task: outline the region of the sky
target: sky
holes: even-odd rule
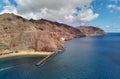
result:
[[[85,25],[94,26],[101,28],[107,32],[120,32],[120,0],[0,0],[0,14],[9,13],[13,13],[17,15],[21,16],[28,19],[41,19],[41,18],[49,20],[56,21],[62,23],[64,23],[70,25],[74,27],[81,26]]]

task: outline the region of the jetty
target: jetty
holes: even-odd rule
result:
[[[52,53],[40,61],[35,64],[37,66],[39,66],[43,64],[47,61],[52,57],[58,53],[62,52],[64,50],[59,50],[57,51],[53,53]]]

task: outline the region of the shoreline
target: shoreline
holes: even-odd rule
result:
[[[20,56],[36,56],[34,55],[41,56],[47,56],[53,53],[54,52],[41,52],[29,51],[20,51],[17,53],[12,53],[8,54],[0,55],[0,59],[7,58],[15,57]]]

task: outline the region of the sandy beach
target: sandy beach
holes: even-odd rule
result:
[[[16,53],[15,52],[7,54],[0,55],[0,59],[3,58],[13,57],[18,56],[31,56],[34,55],[32,56],[36,55],[43,56],[47,56],[51,54],[52,53],[54,52],[41,52],[29,51],[20,51]]]

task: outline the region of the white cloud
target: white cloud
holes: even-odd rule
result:
[[[33,10],[37,10],[41,8],[41,9],[46,8],[54,10],[58,10],[62,8],[75,8],[77,6],[81,7],[85,5],[89,5],[92,1],[93,0],[74,0],[76,1],[72,0],[66,0],[68,1],[64,0],[34,0],[36,1],[30,0],[15,0],[19,6],[19,8],[21,8],[25,10],[31,10],[29,11]]]
[[[77,22],[85,22],[90,21],[96,19],[99,15],[99,14],[92,12],[94,11],[90,8],[90,4],[91,4],[93,0],[66,0],[68,1],[64,0],[15,0],[17,4],[17,7],[15,7],[11,4],[10,4],[9,0],[5,0],[5,1],[7,5],[8,6],[5,6],[3,11],[0,13],[15,13],[15,14],[23,16],[25,18],[32,19],[30,18],[36,19],[40,19],[42,18],[50,20],[56,21],[60,19],[61,19],[62,22],[66,23],[70,24],[68,23]],[[80,7],[82,10],[78,12],[77,10],[76,12],[76,7]],[[79,16],[73,16],[73,15],[75,13]]]
[[[79,19],[81,19],[79,20],[83,22],[90,21],[96,19],[99,15],[100,14],[94,13],[93,13],[92,9],[86,9],[88,10],[84,10],[79,13],[78,18]]]
[[[64,22],[67,23],[72,23],[74,21],[74,17],[71,15],[67,16],[64,17]]]
[[[13,6],[5,6],[4,9],[0,14],[7,13],[13,13],[17,15],[17,11],[15,7]]]
[[[115,5],[111,4],[110,3],[107,7],[111,9],[114,9],[120,11],[120,6]]]
[[[4,0],[4,4],[5,3],[9,5],[10,4],[9,0]]]
[[[17,8],[15,6],[11,5],[10,1],[8,0],[4,0],[4,2],[6,5],[5,7],[4,5],[2,12],[1,10],[0,14],[7,13],[13,13],[17,15],[18,13],[17,12]]]
[[[73,12],[78,15],[74,16],[70,15],[67,16],[64,16],[63,22],[66,23],[75,23],[80,24],[80,25],[85,23],[86,22],[91,21],[99,17],[99,14],[98,13],[94,13],[92,9],[88,8],[86,9],[84,9],[79,12],[80,11]]]
[[[0,5],[0,8],[2,8],[4,9],[0,11],[0,14],[8,13],[12,13],[17,14],[17,12],[18,12],[16,7],[10,3],[10,0],[3,0],[2,3],[3,4],[5,5]]]
[[[104,27],[109,28],[112,26],[107,25]]]

